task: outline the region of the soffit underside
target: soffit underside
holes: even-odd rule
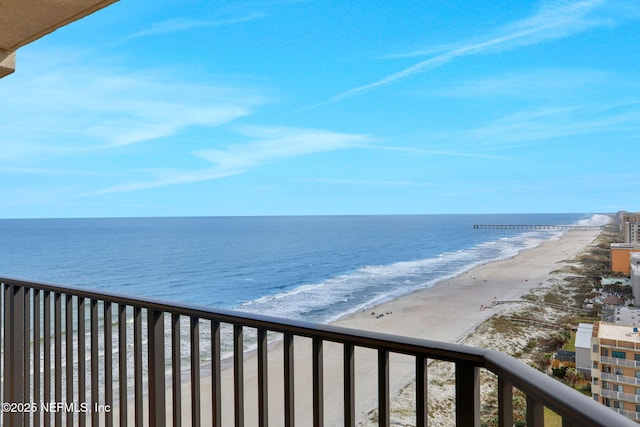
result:
[[[118,0],[0,0],[0,50],[13,51],[67,24],[82,18],[117,1]]]

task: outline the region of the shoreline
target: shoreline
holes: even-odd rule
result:
[[[544,242],[536,247],[524,249],[508,258],[489,261],[475,266],[455,276],[440,280],[431,286],[395,298],[370,307],[362,311],[345,315],[329,324],[354,328],[443,341],[456,342],[461,340],[483,322],[502,310],[493,306],[493,300],[517,299],[529,290],[544,285],[553,271],[559,269],[558,264],[572,259],[598,237],[600,230],[569,230],[558,237]],[[400,313],[397,309],[404,309],[400,317],[416,317],[423,318],[428,315],[419,316],[420,309],[429,308],[442,314],[442,319],[449,317],[433,299],[440,298],[451,305],[451,298],[461,290],[467,290],[481,297],[472,304],[464,304],[469,308],[468,313],[478,312],[479,316],[471,315],[467,318],[475,321],[458,335],[431,333],[424,334],[424,328],[412,328],[389,318]],[[558,249],[562,249],[562,259],[555,259]],[[447,339],[433,338],[440,335]],[[491,296],[489,290],[497,291]],[[368,321],[378,321],[378,325]],[[548,250],[554,254],[545,253]]]
[[[600,234],[600,230],[570,230],[533,248],[526,249],[511,257],[478,265],[454,277],[442,280],[433,285],[348,315],[330,323],[332,325],[439,341],[456,342],[467,336],[486,320],[508,308],[510,304],[493,305],[493,300],[516,300],[533,288],[549,286],[554,272],[590,245]],[[324,409],[326,425],[342,425],[342,346],[328,342],[324,345]],[[311,339],[295,338],[295,397],[296,425],[311,425],[312,404]],[[377,398],[377,377],[370,372],[376,372],[377,354],[372,350],[356,349],[356,416],[361,422],[375,405]],[[268,358],[269,386],[269,416],[271,425],[283,425],[283,353],[281,340],[269,344]],[[257,359],[255,349],[244,354],[245,422],[249,425],[257,425]],[[390,395],[393,399],[413,377],[414,365],[413,359],[393,354],[390,375]],[[233,369],[222,369],[223,392],[221,397],[223,411],[222,420],[224,425],[233,424]],[[202,422],[210,423],[211,377],[203,374],[201,381]],[[183,406],[181,410],[184,421],[190,419],[190,385],[187,379],[182,385]],[[167,418],[171,416],[171,408],[168,404]],[[133,408],[130,401],[129,414]]]

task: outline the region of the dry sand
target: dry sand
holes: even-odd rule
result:
[[[592,243],[599,233],[597,230],[574,230],[566,233],[558,240],[549,241],[535,248],[526,250],[511,258],[478,266],[454,278],[443,281],[430,288],[421,290],[354,314],[334,322],[335,325],[434,340],[456,342],[471,332],[481,323],[507,305],[492,306],[493,300],[516,300],[533,288],[550,285],[551,272],[560,269],[564,260],[570,260]],[[324,404],[325,426],[342,426],[342,420],[342,347],[326,342],[324,350]],[[312,412],[311,343],[309,339],[295,338],[295,400],[296,426],[312,426]],[[376,352],[364,349],[356,349],[356,417],[363,420],[366,413],[376,406],[377,395]],[[269,350],[269,425],[283,426],[283,353],[281,344],[277,343]],[[245,426],[257,426],[257,364],[255,354],[249,352],[245,357]],[[393,397],[414,376],[414,359],[391,355],[390,388]],[[223,389],[222,398],[224,427],[233,425],[233,371],[226,368],[222,373]],[[202,378],[202,416],[205,425],[210,425],[210,378]],[[190,399],[189,384],[184,383],[182,392],[183,406],[182,413],[183,423],[190,424]],[[167,392],[167,408],[170,412],[171,393]]]

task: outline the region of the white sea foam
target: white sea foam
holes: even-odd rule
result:
[[[481,264],[514,256],[523,250],[537,247],[545,241],[559,238],[564,231],[552,230],[534,230],[511,236],[501,237],[464,249],[441,253],[431,258],[397,262],[385,265],[365,265],[349,273],[332,277],[318,283],[300,285],[292,289],[266,296],[244,303],[236,308],[245,311],[287,318],[303,318],[307,320],[322,322],[329,322],[343,316],[421,289],[429,287],[440,281],[449,279]],[[606,215],[594,215],[587,219],[579,221],[576,225],[604,225],[611,219]]]

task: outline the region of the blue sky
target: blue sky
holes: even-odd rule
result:
[[[575,212],[614,212],[621,209],[639,211],[640,71],[640,2],[624,0],[497,1],[376,1],[348,2],[312,0],[238,1],[162,1],[123,0],[18,50],[16,73],[0,81],[0,178],[1,218],[134,216]]]

